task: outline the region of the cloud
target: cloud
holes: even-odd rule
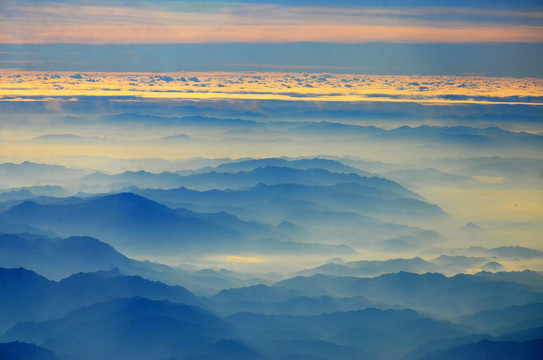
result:
[[[52,98],[63,99],[99,98],[136,99],[234,99],[267,100],[345,101],[416,103],[429,104],[525,104],[537,106],[543,104],[541,93],[543,86],[543,80],[530,78],[519,79],[503,78],[439,76],[399,76],[320,74],[315,75],[283,73],[218,73],[190,72],[159,74],[117,73],[29,72],[0,70],[0,95],[4,100]]]
[[[507,42],[539,43],[543,40],[542,11],[511,12],[498,10],[457,8],[451,7],[413,8],[379,8],[319,6],[284,6],[264,4],[248,4],[222,3],[209,6],[202,4],[181,3],[174,5],[162,2],[150,4],[134,2],[130,7],[114,1],[109,5],[92,3],[88,5],[77,3],[73,4],[49,2],[30,6],[7,0],[1,8],[6,14],[2,20],[0,41],[4,43],[76,43],[99,44],[244,42],[324,42],[347,43],[373,42],[438,43]]]
[[[160,25],[97,25],[91,24],[50,26],[46,28],[40,25],[27,24],[19,27],[17,32],[11,32],[2,42],[11,44],[22,43],[65,43],[116,44],[182,43],[237,42],[269,42],[273,43],[296,42],[322,42],[345,43],[384,42],[415,43],[453,43],[496,42],[539,43],[543,37],[543,27],[511,26],[447,28],[439,27],[417,26],[348,25],[263,25],[242,26],[234,25],[199,26],[181,25],[168,26]]]

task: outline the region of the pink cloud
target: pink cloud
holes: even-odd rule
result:
[[[45,27],[38,25],[25,24],[20,27],[17,33],[0,37],[4,43],[81,43],[104,44],[141,43],[194,43],[217,42],[294,42],[309,41],[351,43],[372,42],[441,43],[502,42],[541,42],[543,38],[543,27],[523,27],[519,26],[503,27],[483,27],[449,28],[411,26],[347,25],[289,25],[285,26],[263,25],[221,25],[205,26],[183,25],[94,25],[90,24],[78,25],[57,25]]]

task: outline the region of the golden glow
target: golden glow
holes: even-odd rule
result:
[[[0,38],[3,43],[21,44],[22,43],[43,44],[60,42],[65,43],[109,44],[190,43],[229,42],[266,42],[270,43],[289,42],[327,42],[358,43],[362,42],[439,43],[504,42],[529,43],[539,42],[543,36],[543,27],[526,27],[522,26],[504,27],[485,27],[451,28],[408,26],[354,25],[254,25],[250,26],[230,25],[206,26],[164,25],[73,25],[69,26],[61,25],[48,26],[46,31],[40,26],[30,24],[21,26],[22,34],[5,35]]]
[[[502,182],[507,178],[503,177],[499,177],[481,176],[474,176],[472,177],[478,181],[485,183],[500,183]]]
[[[424,195],[430,197],[439,204],[446,211],[452,215],[465,220],[465,223],[472,221],[471,219],[480,219],[480,221],[502,221],[503,223],[519,221],[527,221],[540,222],[543,217],[543,191],[536,189],[510,189],[478,188],[470,189],[434,188],[425,190]]]
[[[5,70],[0,72],[0,99],[9,101],[40,100],[44,98],[72,98],[75,102],[78,97],[95,96],[128,98],[179,99],[242,99],[265,100],[326,101],[413,102],[425,104],[461,104],[466,103],[489,104],[522,104],[539,105],[543,104],[532,98],[543,96],[543,80],[527,78],[520,79],[481,77],[435,76],[404,76],[305,74],[281,73],[170,73],[164,74],[142,73],[110,73],[30,72]]]
[[[239,256],[229,255],[225,255],[224,254],[223,259],[228,262],[238,263],[255,264],[262,263],[264,260],[262,258],[252,257]]]
[[[128,7],[105,3],[84,5],[62,3],[25,6],[13,1],[7,1],[2,6],[6,15],[0,24],[0,43],[84,43],[99,44],[241,42],[297,42],[304,41],[354,43],[367,42],[462,43],[485,42],[540,42],[543,38],[543,27],[537,20],[542,18],[543,14],[537,11],[510,12],[449,7],[445,8],[373,8],[355,7],[351,8],[279,6],[275,5],[227,4],[201,4],[197,2],[132,4]],[[479,16],[483,20],[473,20]]]

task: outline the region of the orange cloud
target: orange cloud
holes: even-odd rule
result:
[[[111,6],[82,6],[67,4],[23,6],[9,0],[2,7],[7,15],[0,15],[0,43],[79,43],[102,44],[151,43],[259,42],[328,42],[347,43],[380,42],[433,43],[510,42],[539,43],[543,41],[543,24],[539,21],[543,16],[542,12],[510,12],[453,8],[449,9],[429,8],[366,9],[362,8],[347,9],[333,8],[238,5],[233,4],[208,6],[197,3],[181,3],[169,8],[164,4],[151,4],[127,7]],[[471,16],[479,16],[487,20],[467,21]],[[536,19],[530,22],[524,20]]]
[[[116,96],[161,99],[237,99],[311,101],[415,102],[425,104],[438,104],[449,105],[463,103],[494,104],[527,104],[535,106],[543,105],[540,100],[543,96],[543,80],[527,78],[520,79],[480,77],[431,76],[331,75],[332,74],[305,76],[300,74],[280,73],[228,73],[224,72],[208,73],[168,73],[161,76],[149,73],[93,73],[75,74],[71,72],[31,72],[0,70],[0,100],[15,101],[45,97],[55,97]]]
[[[487,43],[508,42],[517,42],[534,43],[541,42],[543,38],[543,27],[514,26],[508,27],[485,27],[451,28],[403,26],[357,25],[289,25],[285,26],[263,25],[213,25],[209,26],[177,25],[56,25],[45,28],[39,25],[28,24],[20,26],[18,34],[4,35],[2,41],[6,43],[71,43],[114,44],[137,43],[141,44],[156,43],[196,43],[219,42],[318,42],[360,43],[365,42],[444,43],[464,43],[483,42]]]

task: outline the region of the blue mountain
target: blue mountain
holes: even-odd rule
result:
[[[513,360],[536,360],[540,359],[543,352],[543,339],[538,339],[525,342],[511,342],[483,340],[479,342],[471,344],[459,346],[452,349],[440,352],[420,358],[422,360],[429,360],[478,359]]]
[[[98,172],[93,173],[79,179],[77,181],[81,186],[86,184],[88,188],[93,189],[97,188],[98,190],[107,192],[121,189],[130,186],[135,186],[147,188],[161,188],[165,189],[178,187],[182,182],[182,178],[180,175],[173,173],[165,172],[157,174],[144,171],[127,171],[122,173],[111,175]]]
[[[9,224],[31,226],[65,236],[86,234],[103,240],[128,254],[169,254],[173,251],[215,252],[232,251],[239,253],[249,252],[292,253],[306,252],[315,253],[330,252],[340,254],[355,253],[349,246],[294,242],[292,238],[275,231],[273,228],[254,222],[247,222],[226,213],[202,214],[183,209],[172,209],[143,197],[130,193],[121,193],[87,199],[80,199],[76,202],[43,204],[30,201],[17,205],[0,214],[0,221]],[[285,240],[276,240],[280,236]]]
[[[0,343],[0,359],[5,360],[61,360],[61,358],[51,351],[42,347],[32,344],[16,341],[12,342],[6,343]]]
[[[234,289],[227,289],[223,290],[211,298],[217,301],[223,302],[228,301],[250,301],[264,303],[283,301],[292,298],[307,295],[304,292],[296,289],[291,289],[279,286],[270,287],[263,285],[254,285],[256,286],[245,287]]]
[[[72,169],[57,165],[52,165],[26,161],[18,164],[12,163],[4,163],[0,164],[0,173],[2,173],[2,177],[0,180],[0,188],[8,188],[24,186],[45,185],[52,185],[47,182],[54,182],[77,178],[85,175],[87,171]]]
[[[21,267],[38,273],[52,280],[60,280],[76,273],[118,269],[124,275],[137,275],[151,280],[164,282],[169,284],[182,285],[197,292],[213,294],[220,290],[266,282],[266,280],[255,278],[247,278],[242,274],[224,270],[218,271],[208,270],[184,270],[157,263],[131,259],[118,252],[114,248],[107,244],[91,237],[75,237],[55,239],[40,235],[20,234],[0,234],[0,267],[7,268],[17,268]]]
[[[51,279],[61,279],[78,272],[90,272],[102,270],[111,270],[117,268],[129,273],[135,272],[139,267],[143,273],[144,265],[128,258],[118,252],[109,245],[91,237],[73,237],[61,239],[51,239],[44,236],[33,236],[26,234],[13,235],[9,234],[0,234],[0,267],[9,268],[15,268],[22,267],[39,273]]]
[[[3,291],[3,296],[0,297],[0,307],[4,310],[0,314],[0,330],[10,326],[17,322],[26,321],[42,320],[61,315],[76,308],[89,305],[99,301],[135,296],[142,296],[147,298],[160,300],[164,299],[172,301],[193,304],[201,303],[200,299],[184,288],[179,286],[168,286],[163,283],[150,281],[137,276],[124,276],[116,271],[76,274],[58,282],[49,280],[31,271],[22,268],[14,269],[6,269],[0,268],[0,287]]]
[[[217,127],[246,126],[257,125],[258,123],[254,121],[228,118],[220,118],[201,116],[165,117],[167,116],[145,115],[134,113],[124,113],[122,114],[105,116],[100,119],[103,121],[108,122],[112,122],[116,124],[123,123],[138,123],[142,124],[155,125],[159,124],[164,126],[173,125],[208,127],[208,126]]]
[[[54,232],[63,236],[88,235],[102,239],[118,248],[146,254],[164,252],[173,249],[191,248],[196,249],[212,249],[221,244],[228,246],[228,242],[243,239],[243,235],[237,230],[219,225],[212,220],[182,215],[175,211],[145,198],[129,193],[117,194],[88,199],[76,204],[55,204],[43,205],[33,202],[26,202],[11,208],[0,215],[0,220],[13,224],[23,224]]]
[[[276,222],[290,221],[296,223],[308,221],[316,224],[336,217],[340,220],[347,221],[354,215],[373,217],[374,224],[379,224],[378,218],[397,220],[399,218],[441,217],[445,214],[439,207],[415,198],[417,195],[393,185],[386,180],[377,178],[368,179],[367,184],[353,183],[341,183],[323,186],[310,186],[298,183],[271,184],[273,185],[259,184],[245,189],[231,190],[218,190],[198,191],[181,188],[168,190],[142,189],[129,188],[129,190],[140,195],[173,207],[182,207],[197,211],[223,211],[259,221]],[[362,221],[359,217],[353,221]],[[266,203],[265,209],[260,205]]]
[[[219,343],[219,341],[229,339],[235,336],[235,329],[213,314],[193,306],[171,303],[167,301],[157,301],[137,297],[98,303],[72,311],[59,319],[36,323],[21,323],[10,330],[1,338],[11,338],[28,339],[44,345],[56,352],[83,359],[117,359],[121,358],[142,359],[156,359],[170,357],[184,357],[212,354],[219,357],[229,354],[234,358],[238,353],[242,356],[259,354],[240,342]]]
[[[521,284],[535,287],[543,290],[543,275],[537,272],[530,270],[525,270],[523,271],[517,271],[507,272],[503,271],[497,272],[482,271],[475,274],[477,276],[492,280],[501,281],[515,282]]]
[[[254,159],[235,162],[231,162],[226,164],[221,164],[213,169],[217,172],[225,172],[234,173],[242,171],[249,171],[264,167],[280,167],[291,168],[301,170],[316,169],[320,169],[336,173],[352,173],[364,176],[370,175],[370,173],[345,165],[339,161],[317,158],[293,160],[280,158],[268,158],[264,159]]]
[[[526,328],[531,327],[536,324],[543,326],[543,303],[533,303],[529,304],[512,306],[505,308],[499,308],[480,311],[468,317],[460,319],[462,323],[470,325],[480,330],[481,331],[490,332],[517,325],[520,327],[523,323],[527,323]]]
[[[293,341],[311,342],[316,341],[328,342],[339,350],[360,350],[358,356],[362,357],[368,353],[386,353],[386,349],[398,352],[406,351],[430,339],[445,338],[452,338],[466,333],[455,328],[452,324],[429,319],[411,310],[380,310],[373,308],[368,308],[363,310],[344,312],[337,312],[306,316],[278,315],[266,315],[243,312],[229,316],[225,318],[234,325],[249,339],[258,343],[267,350],[277,352]],[[380,337],[379,341],[375,342],[367,341],[366,336]],[[343,345],[345,349],[340,348],[338,344]],[[329,355],[324,358],[334,358]],[[305,353],[310,354],[307,349]]]
[[[386,274],[372,278],[343,277],[318,274],[310,277],[298,277],[278,282],[277,285],[301,290],[313,295],[330,295],[341,297],[363,296],[373,302],[388,305],[400,305],[433,314],[439,317],[470,315],[478,311],[539,302],[543,301],[543,293],[532,287],[509,282],[487,280],[476,276],[461,274],[449,277],[436,273],[416,274],[404,272]]]
[[[322,274],[342,276],[372,276],[403,271],[414,273],[425,273],[437,270],[437,266],[431,262],[426,261],[417,257],[409,259],[397,259],[365,261],[355,261],[338,264],[338,263],[331,262],[324,265],[313,268],[300,271],[299,274],[305,276],[309,276],[317,274]]]

